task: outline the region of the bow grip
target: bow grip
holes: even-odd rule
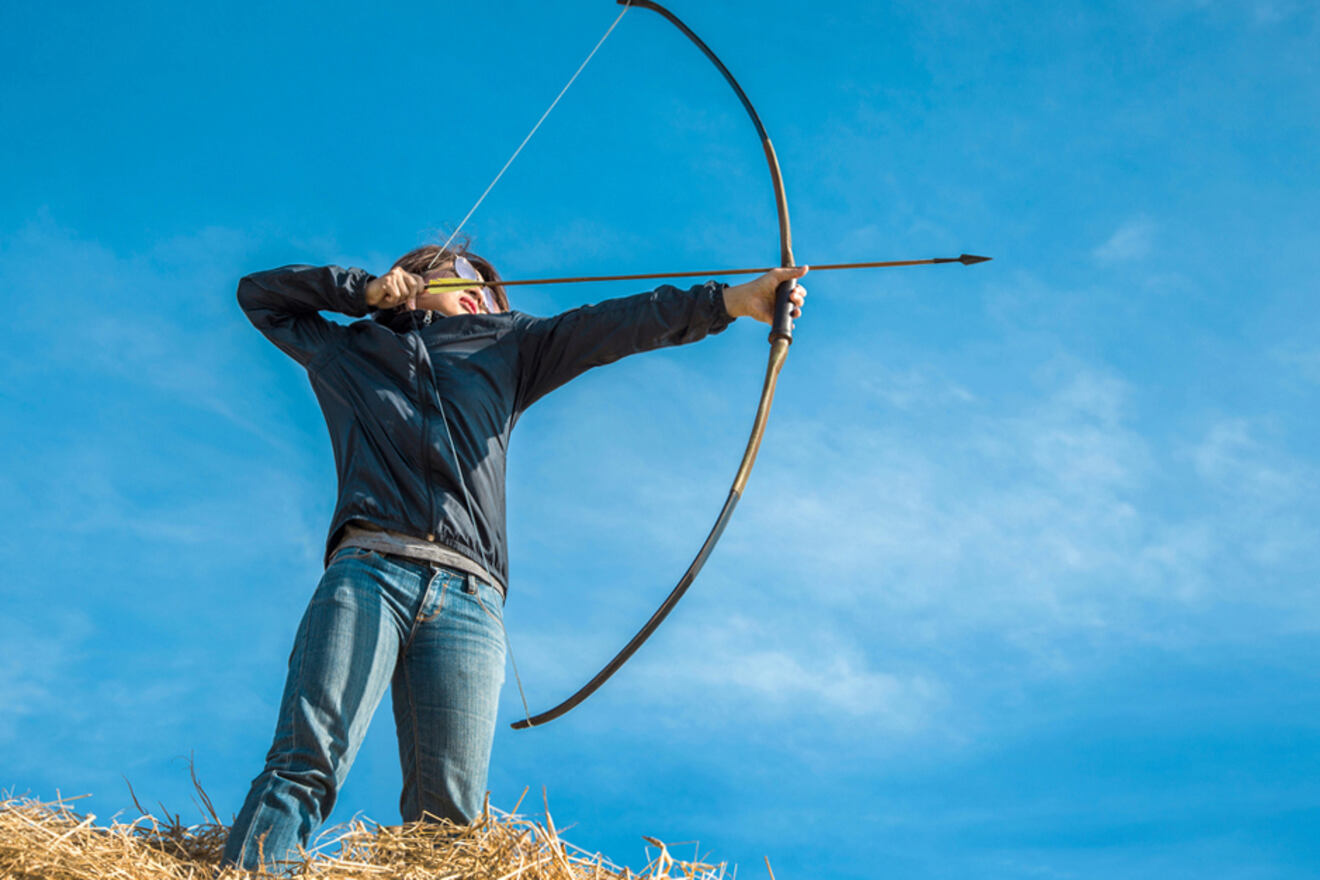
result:
[[[796,284],[796,279],[789,279],[778,286],[776,290],[774,313],[774,318],[769,338],[772,343],[781,338],[791,344],[792,338],[793,322],[791,316],[793,305],[789,298]]]

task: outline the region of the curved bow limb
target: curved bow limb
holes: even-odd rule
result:
[[[792,237],[786,195],[780,168],[773,146],[759,115],[737,80],[709,46],[675,15],[661,5],[650,0],[616,0],[619,5],[649,9],[661,15],[673,24],[697,46],[717,68],[736,94],[754,125],[760,138],[771,177],[779,223],[780,261],[781,268],[795,266],[792,250]],[[771,341],[782,339],[791,344],[792,338],[791,305],[788,299],[794,285],[791,280],[780,285],[776,292],[775,316],[770,336]]]
[[[787,280],[777,288],[774,321],[770,335],[771,347],[763,385],[751,434],[730,491],[715,523],[693,561],[675,587],[647,622],[604,668],[574,694],[549,710],[514,723],[512,727],[518,731],[541,725],[560,717],[581,703],[609,679],[647,640],[674,608],[698,575],[722,534],[741,496],[757,457],[773,400],[776,383],[792,340],[791,302],[789,298],[795,282]],[[715,65],[738,96],[760,136],[772,179],[779,224],[781,267],[794,266],[791,242],[791,229],[782,177],[772,144],[758,115],[740,85],[711,49],[689,28],[666,8],[649,0],[617,0],[620,5],[650,9],[665,17],[692,41]]]

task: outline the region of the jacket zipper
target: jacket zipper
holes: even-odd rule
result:
[[[426,539],[433,542],[435,523],[434,497],[431,489],[429,475],[429,410],[425,393],[426,384],[423,377],[424,361],[424,342],[420,329],[415,333],[418,345],[417,358],[417,386],[418,404],[421,421],[421,447],[419,459],[421,467],[428,514]]]

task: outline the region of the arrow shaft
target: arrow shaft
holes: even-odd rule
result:
[[[748,267],[730,269],[610,275],[561,277],[532,279],[500,280],[497,285],[512,286],[645,280],[692,277],[716,277],[733,275],[764,274],[777,267]],[[887,261],[874,261],[811,265],[812,272],[866,268],[887,268],[963,262],[962,258],[934,258],[930,259]],[[472,281],[440,279],[428,283],[427,288],[440,288],[471,285]]]

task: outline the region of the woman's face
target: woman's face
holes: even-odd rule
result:
[[[435,311],[447,316],[455,316],[469,314],[490,313],[491,309],[487,304],[480,282],[474,281],[468,287],[445,287],[434,290],[429,290],[417,296],[416,305],[418,309]],[[451,261],[423,274],[423,280],[450,279],[458,277],[453,262]],[[502,311],[496,306],[494,311]]]

